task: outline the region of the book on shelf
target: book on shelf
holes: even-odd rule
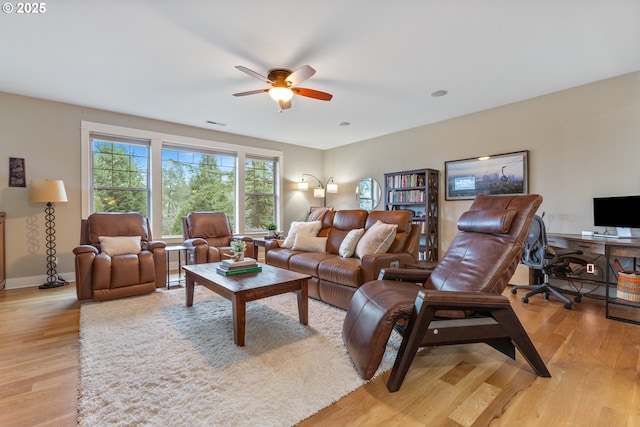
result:
[[[216,271],[217,273],[224,276],[228,276],[247,273],[260,272],[262,271],[262,267],[258,265],[255,265],[257,266],[237,269],[227,270],[217,266]]]
[[[221,261],[220,268],[227,270],[231,270],[248,268],[257,266],[257,261],[252,258],[245,257],[243,261],[235,261],[230,259]]]

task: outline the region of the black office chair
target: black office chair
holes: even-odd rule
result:
[[[514,285],[510,293],[516,294],[519,289],[532,290],[522,298],[523,303],[528,303],[531,296],[542,293],[546,301],[549,299],[549,295],[553,295],[563,301],[565,309],[571,309],[573,303],[565,294],[573,296],[575,302],[579,303],[583,295],[579,292],[554,287],[549,282],[549,278],[568,279],[579,276],[581,271],[586,269],[587,261],[571,255],[581,255],[583,251],[575,250],[561,250],[549,248],[545,227],[542,217],[535,215],[525,242],[525,248],[520,262],[540,272],[537,276],[540,283],[533,285]]]

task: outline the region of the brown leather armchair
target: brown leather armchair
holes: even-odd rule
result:
[[[246,236],[234,236],[226,213],[222,212],[193,212],[182,218],[183,222],[183,228],[184,246],[187,247],[188,257],[188,263],[195,264],[218,262],[233,254],[230,244],[232,240],[238,239],[246,241],[245,257],[253,257],[253,239]]]
[[[78,300],[107,300],[153,292],[156,288],[165,286],[167,278],[167,256],[165,251],[166,243],[161,241],[153,241],[148,219],[138,213],[95,213],[82,220],[80,246],[74,248],[75,262],[76,287]],[[138,249],[130,247],[122,250],[128,253],[116,253],[122,251],[105,252],[106,246],[105,237],[112,238],[111,242],[124,238],[129,246],[135,246],[139,237]]]
[[[393,269],[382,273],[383,280],[370,281],[358,288],[351,301],[343,324],[343,339],[354,363],[363,379],[370,379],[375,373],[381,361],[391,330],[395,327],[404,337],[387,384],[389,391],[398,391],[419,347],[479,342],[484,342],[515,360],[516,347],[539,376],[550,377],[548,370],[511,307],[509,298],[501,295],[513,275],[522,255],[526,236],[536,210],[543,200],[540,195],[521,195],[517,196],[477,196],[470,209],[462,215],[458,223],[458,232],[448,249],[433,271]]]

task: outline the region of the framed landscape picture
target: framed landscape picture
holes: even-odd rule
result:
[[[450,161],[445,161],[445,200],[469,200],[480,194],[528,194],[528,151],[517,152]]]

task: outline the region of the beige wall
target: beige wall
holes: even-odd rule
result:
[[[322,151],[286,144],[235,135],[66,104],[4,93],[0,93],[0,210],[7,213],[6,245],[7,287],[12,288],[40,284],[46,277],[45,229],[44,204],[28,202],[28,188],[8,187],[8,157],[25,158],[27,180],[44,178],[64,180],[69,202],[56,204],[55,209],[56,246],[59,263],[58,272],[68,280],[73,280],[74,262],[72,251],[79,241],[79,228],[81,216],[81,194],[80,129],[81,121],[88,121],[222,142],[253,146],[282,151],[284,155],[283,186],[284,224],[303,218],[311,205],[317,203],[312,194],[293,191],[302,172],[322,176]]]
[[[524,150],[529,150],[529,192],[543,194],[544,202],[539,212],[546,212],[545,219],[550,232],[578,233],[593,229],[592,197],[599,196],[640,194],[640,71],[630,74],[481,112],[341,147],[325,152],[325,176],[333,175],[340,184],[340,196],[332,199],[337,208],[351,207],[354,202],[351,194],[358,180],[369,174],[383,183],[383,173],[427,167],[441,170],[440,201],[441,249],[446,249],[454,235],[457,218],[469,205],[470,201],[444,201],[444,161]]]
[[[325,180],[332,175],[340,186],[339,194],[329,194],[327,202],[339,209],[356,208],[354,193],[356,184],[363,177],[372,176],[381,182],[385,172],[428,167],[443,171],[444,161],[523,150],[530,151],[530,192],[541,193],[545,199],[541,210],[546,212],[547,226],[551,232],[578,232],[594,228],[590,200],[595,196],[640,194],[640,169],[637,165],[640,153],[640,71],[631,74],[438,123],[325,151],[321,151],[65,104],[0,93],[0,210],[7,212],[7,256],[8,288],[38,283],[45,275],[44,228],[44,206],[27,202],[27,188],[8,188],[8,157],[22,157],[26,159],[27,178],[64,179],[70,202],[56,206],[56,233],[60,269],[67,279],[73,279],[73,248],[79,240],[80,204],[80,124],[83,120],[283,151],[285,164],[283,201],[285,212],[283,224],[285,230],[291,221],[303,219],[310,205],[319,204],[312,194],[295,191],[301,173],[310,173]],[[441,249],[446,249],[455,232],[455,223],[470,201],[444,201],[441,172]]]

